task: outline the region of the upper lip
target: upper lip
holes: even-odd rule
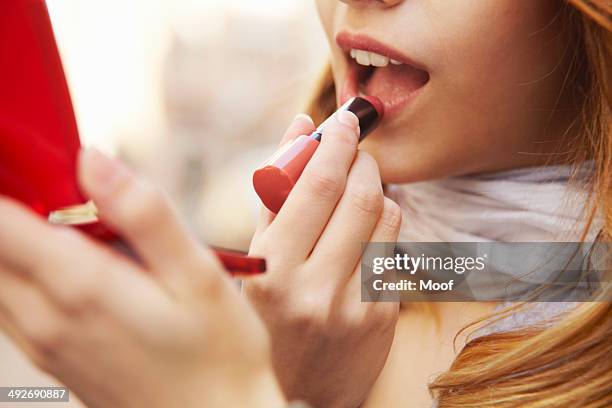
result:
[[[427,71],[423,65],[413,60],[401,52],[375,39],[363,34],[354,34],[344,31],[336,35],[336,42],[343,50],[348,52],[352,49],[356,49],[371,52],[382,55],[389,58],[425,71]]]

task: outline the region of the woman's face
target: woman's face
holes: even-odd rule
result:
[[[388,113],[380,127],[361,146],[378,160],[384,182],[406,182],[505,169],[542,163],[563,148],[571,124],[576,115],[576,103],[569,90],[562,92],[571,54],[568,35],[562,29],[561,0],[344,0],[317,0],[321,20],[331,46],[333,72],[339,103],[360,92],[380,97]]]

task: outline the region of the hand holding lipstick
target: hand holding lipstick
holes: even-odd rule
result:
[[[346,102],[329,118],[313,131],[300,136],[281,145],[277,152],[271,156],[264,165],[253,174],[253,186],[265,206],[274,213],[278,213],[300,176],[306,165],[320,144],[323,132],[328,124],[343,116],[343,112],[352,112],[356,118],[360,142],[377,127],[384,114],[383,104],[377,97],[368,96],[351,98]]]
[[[384,365],[393,337],[399,307],[397,303],[362,303],[359,266],[363,241],[396,241],[401,220],[399,207],[384,196],[377,164],[369,154],[357,150],[359,133],[357,117],[349,112],[339,112],[328,121],[320,143],[277,215],[263,207],[250,254],[267,258],[268,274],[244,281],[245,293],[259,311],[271,334],[273,363],[284,392],[289,398],[304,399],[316,406],[357,406],[362,403]],[[281,145],[302,135],[309,135],[315,130],[314,123],[301,115],[291,125]]]

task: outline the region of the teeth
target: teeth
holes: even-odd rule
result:
[[[356,60],[360,65],[369,66],[370,64],[370,53],[365,51],[360,50],[356,50],[356,57],[355,55]]]
[[[357,61],[358,64],[366,66],[384,67],[388,66],[389,62],[394,65],[401,65],[401,62],[376,53],[366,51],[357,49],[350,49],[350,56]]]
[[[370,61],[371,65],[378,67],[384,67],[388,65],[389,63],[389,58],[386,57],[378,54],[372,53],[370,53]]]

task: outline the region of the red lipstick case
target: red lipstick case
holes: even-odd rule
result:
[[[253,185],[256,192],[266,207],[274,213],[278,213],[304,169],[318,147],[326,124],[331,119],[327,119],[310,135],[303,135],[281,147],[274,155],[270,157],[262,167],[255,171],[253,178]],[[346,111],[351,111],[359,118],[360,136],[360,142],[377,127],[383,115],[383,106],[378,98],[368,96],[366,97],[356,97],[349,100],[335,112]]]
[[[80,146],[79,135],[69,92],[47,9],[44,0],[0,0],[0,116],[0,195],[6,195],[24,203],[37,213],[55,223],[75,226],[98,239],[120,246],[120,239],[97,221],[95,207],[82,195],[77,184],[76,163]],[[240,274],[255,274],[266,270],[265,259],[247,257],[237,251],[215,250],[218,257],[228,271]]]
[[[11,196],[25,203],[39,214],[47,216],[50,211],[86,201],[79,191],[76,181],[76,159],[79,148],[78,131],[68,90],[46,7],[42,0],[0,1],[0,57],[3,62],[0,66],[0,178],[0,193]]]

